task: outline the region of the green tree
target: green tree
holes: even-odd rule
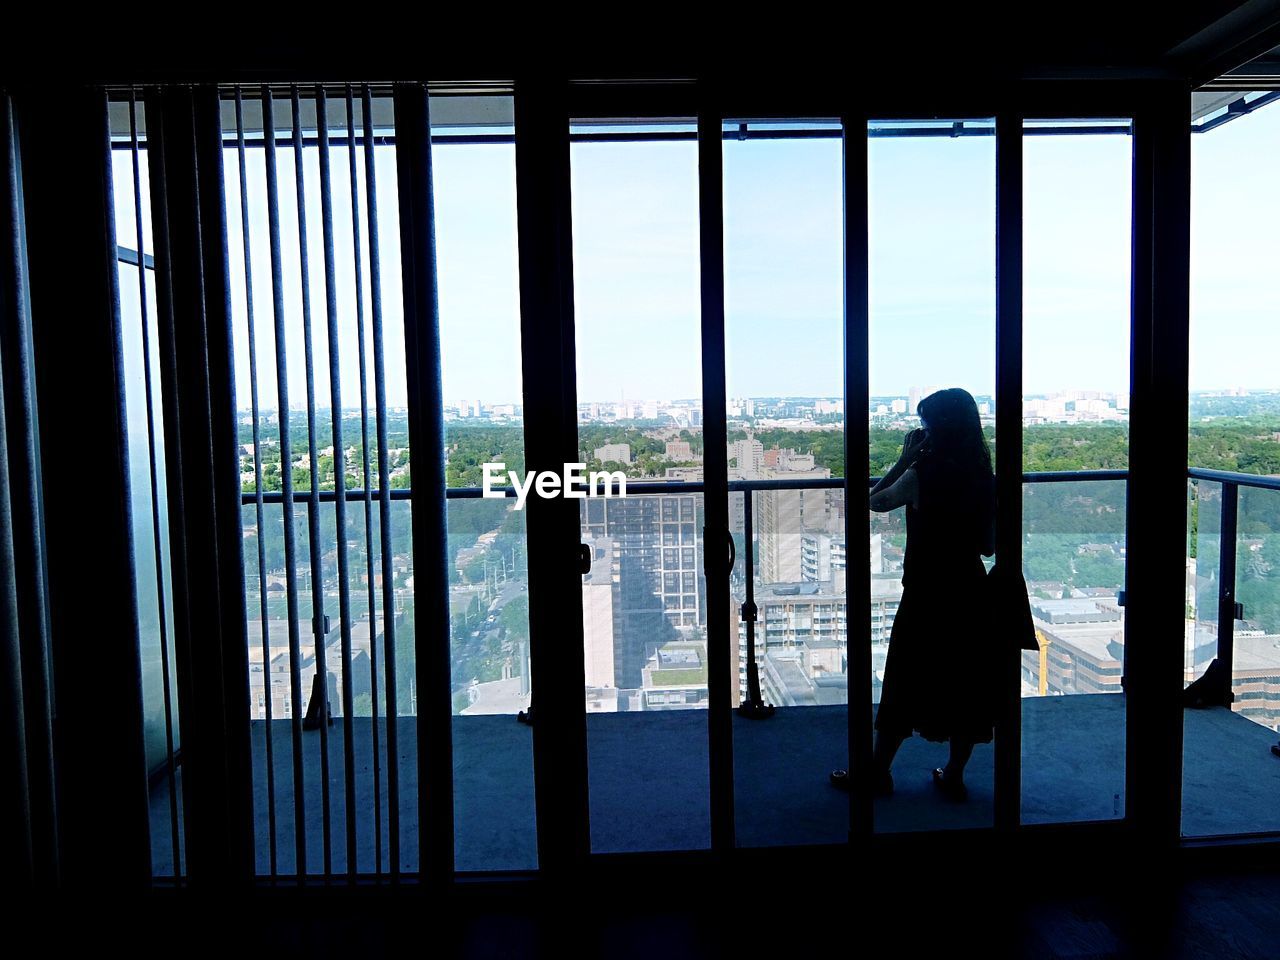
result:
[[[529,635],[528,622],[529,608],[527,594],[515,598],[506,604],[502,609],[500,622],[509,641],[527,640]]]

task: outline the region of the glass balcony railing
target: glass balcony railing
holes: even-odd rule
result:
[[[1192,469],[1188,486],[1188,552],[1186,589],[1185,684],[1187,709],[1184,726],[1184,793],[1182,829],[1186,836],[1231,836],[1272,833],[1280,829],[1280,819],[1274,799],[1280,784],[1280,745],[1275,741],[1280,728],[1280,478]]]
[[[1187,685],[1204,675],[1217,659],[1220,681],[1207,699],[1274,731],[1280,731],[1280,601],[1280,478],[1192,469],[1189,487],[1186,674]]]

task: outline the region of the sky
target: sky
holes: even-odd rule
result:
[[[696,143],[575,144],[571,147],[575,308],[580,401],[693,398],[701,395]],[[911,387],[957,385],[988,394],[994,385],[994,138],[874,138],[869,142],[870,350],[873,395],[905,395]],[[730,396],[838,396],[841,392],[842,231],[840,141],[834,140],[724,142],[727,381]],[[1024,141],[1024,388],[1028,395],[1073,389],[1121,392],[1127,390],[1131,138],[1112,136],[1030,137]],[[1193,139],[1191,389],[1280,388],[1280,231],[1280,182],[1273,173],[1280,150],[1280,106],[1272,105]],[[433,152],[445,401],[522,402],[514,153],[511,145],[446,145]],[[377,166],[388,402],[406,403],[395,160],[392,148],[378,148]],[[359,361],[347,151],[335,146],[332,173],[340,385],[344,408],[359,403]],[[248,196],[260,406],[276,407],[273,306],[263,150],[248,150]],[[290,407],[305,409],[306,387],[296,193],[292,152],[281,148],[279,156],[282,281]],[[328,350],[318,160],[309,150],[304,165],[316,404],[329,407]],[[227,151],[226,172],[232,307],[236,318],[237,405],[249,408],[248,337],[236,152]],[[115,152],[119,243],[136,247],[129,155]],[[363,239],[365,339],[372,364],[368,244]],[[137,312],[137,279],[124,271],[121,302],[127,316]],[[129,376],[140,383],[140,337],[125,338]],[[368,228],[362,156],[357,166],[362,234]],[[144,248],[150,249],[150,217],[144,217]]]

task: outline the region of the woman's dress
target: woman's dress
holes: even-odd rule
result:
[[[903,563],[903,593],[891,632],[875,728],[908,738],[914,730],[927,740],[944,741],[956,736],[978,743],[993,740],[995,700],[992,691],[991,654],[995,638],[984,628],[986,569],[981,558],[994,512],[994,481],[958,469],[952,462],[925,455],[916,461],[919,507],[906,506],[907,537]]]

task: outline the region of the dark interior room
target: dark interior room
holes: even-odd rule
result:
[[[925,3],[769,15],[755,30],[655,7],[584,11],[182,10],[182,25],[149,11],[9,11],[0,76],[0,822],[14,949],[181,949],[240,956],[681,957],[866,953],[1049,957],[1280,957],[1280,0],[1126,5],[1088,2],[982,10]]]

